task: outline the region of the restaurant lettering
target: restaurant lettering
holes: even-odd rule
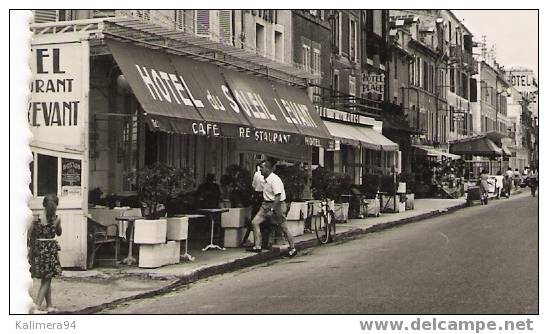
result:
[[[239,127],[239,139],[253,139],[258,142],[276,143],[285,144],[290,143],[291,139],[291,134],[284,133],[264,130],[254,129],[247,127]]]
[[[243,112],[248,117],[273,121],[277,121],[278,117],[274,111],[269,109],[268,105],[265,101],[265,97],[255,92],[238,89],[231,89],[225,85],[221,85],[221,90],[224,96],[219,96],[207,88],[204,94],[205,98],[203,101],[196,96],[183,77],[176,73],[171,73],[135,64],[138,73],[153,100],[180,105],[193,106],[199,109],[206,108],[205,102],[206,100],[214,111],[225,112],[231,111],[238,114]],[[281,98],[275,98],[267,96],[272,99],[286,122],[303,127],[308,127],[317,128],[318,126],[310,114],[307,105]]]
[[[84,143],[85,121],[87,117],[87,96],[83,93],[88,91],[89,83],[88,79],[89,71],[89,54],[83,46],[86,42],[79,41],[56,43],[46,40],[41,45],[42,39],[38,37],[32,40],[30,65],[32,76],[29,87],[31,93],[27,111],[27,118],[30,129],[33,135],[33,142],[37,144],[57,145],[77,149],[84,149]]]
[[[65,101],[61,99],[54,101],[38,101],[34,97],[39,95],[42,96],[55,96],[73,93],[75,79],[70,77],[65,77],[66,73],[61,64],[61,53],[59,48],[37,48],[34,50],[35,58],[35,78],[31,81],[30,90],[33,97],[28,106],[28,121],[30,125],[34,127],[45,126],[78,126],[78,114],[80,101]],[[37,78],[39,74],[41,78]]]

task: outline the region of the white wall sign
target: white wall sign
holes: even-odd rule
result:
[[[31,96],[28,107],[28,121],[34,137],[32,143],[45,143],[83,150],[84,114],[82,81],[83,75],[83,60],[83,52],[81,43],[65,43],[61,44],[53,44],[33,45],[31,49],[31,59],[32,81],[30,86]]]

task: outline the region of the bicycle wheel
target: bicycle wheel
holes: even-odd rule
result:
[[[329,240],[329,225],[327,221],[327,216],[325,215],[320,215],[314,218],[314,224],[316,236],[318,240],[321,244],[326,244]]]

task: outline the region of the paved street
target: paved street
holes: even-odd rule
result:
[[[105,311],[105,313],[264,313],[268,314],[317,313],[399,314],[404,313],[471,313],[475,314],[494,313],[538,313],[538,198],[520,195],[508,200],[491,201],[488,206],[476,206],[448,215],[365,236],[339,244],[309,249],[292,259],[285,259],[204,280],[170,293],[148,299],[134,301]]]

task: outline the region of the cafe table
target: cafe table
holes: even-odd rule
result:
[[[118,221],[123,222],[127,222],[128,224],[128,228],[130,233],[129,238],[129,245],[128,256],[124,259],[121,262],[127,265],[133,265],[131,264],[138,262],[132,254],[133,242],[133,241],[135,226],[135,221],[139,219],[143,219],[143,217],[139,216],[135,216],[123,215],[125,216],[121,216],[114,218]]]
[[[185,253],[179,257],[183,260],[194,261],[195,259],[195,257],[191,256],[188,252],[188,240],[189,236],[187,234],[187,238],[185,240]],[[207,217],[205,215],[197,214],[186,214],[183,216],[188,217],[189,223],[194,219],[203,218]]]
[[[210,244],[203,248],[202,251],[206,251],[210,249],[212,249],[227,250],[223,247],[213,244],[214,226],[216,221],[221,222],[221,217],[222,213],[227,212],[230,210],[226,208],[222,208],[220,209],[199,209],[198,212],[202,213],[210,218],[211,224],[211,235]]]

